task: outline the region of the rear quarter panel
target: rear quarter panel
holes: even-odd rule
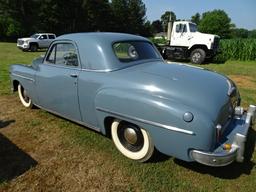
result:
[[[141,93],[135,92],[134,90],[118,89],[112,89],[110,88],[101,90],[97,95],[95,99],[95,104],[97,112],[97,117],[100,124],[100,127],[104,129],[104,119],[107,117],[112,117],[117,118],[131,122],[147,130],[152,138],[156,148],[162,153],[182,159],[187,161],[191,161],[189,154],[189,149],[200,149],[209,151],[212,147],[213,143],[213,131],[212,127],[213,125],[209,119],[199,112],[194,113],[194,120],[190,123],[184,122],[183,117],[184,111],[189,111],[190,108],[174,101],[165,101],[160,98],[158,98]],[[171,126],[190,131],[193,134],[188,134],[171,130],[153,125],[150,122],[158,123],[164,125]],[[105,134],[105,129],[101,131]]]

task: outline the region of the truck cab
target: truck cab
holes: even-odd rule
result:
[[[219,42],[220,37],[216,35],[202,33],[197,30],[197,25],[189,21],[174,21],[172,26],[171,22],[168,25],[168,36],[169,44],[162,49],[161,53],[165,59],[186,59],[190,58],[191,62],[195,64],[200,64],[204,62],[206,58],[211,58],[215,56],[217,52],[218,48]]]

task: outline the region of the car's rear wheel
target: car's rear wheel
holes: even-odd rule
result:
[[[21,84],[19,84],[18,87],[18,92],[20,100],[24,107],[28,108],[32,108],[33,106],[32,100],[31,99],[28,95],[26,90],[25,90]]]
[[[149,134],[146,130],[128,122],[123,121],[119,120],[116,119],[112,124],[111,129],[111,133],[113,141],[118,150],[125,156],[133,160],[138,160],[136,161],[144,162],[150,159],[152,156],[154,152],[154,145],[152,140]]]

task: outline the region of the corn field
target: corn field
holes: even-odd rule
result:
[[[228,39],[226,40],[221,40],[220,43],[220,49],[221,53],[218,54],[215,59],[218,61],[235,60],[256,60],[256,39]]]

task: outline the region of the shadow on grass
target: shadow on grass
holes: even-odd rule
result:
[[[245,152],[244,156],[245,158],[243,163],[237,163],[235,162],[227,166],[223,167],[211,167],[202,165],[198,163],[188,163],[177,159],[173,160],[179,165],[191,170],[198,172],[202,174],[208,174],[213,176],[216,177],[224,179],[235,179],[239,177],[239,176],[243,174],[250,175],[251,171],[255,165],[255,162],[252,162],[251,159],[254,151],[255,145],[256,134],[255,130],[251,129],[249,129],[248,136],[245,148]]]
[[[21,175],[30,169],[38,164],[35,160],[19,148],[7,138],[4,135],[0,134],[0,183],[11,180]]]
[[[15,122],[15,120],[11,120],[5,121],[0,120],[0,129],[3,128],[7,127],[9,124],[10,126],[10,124]]]

